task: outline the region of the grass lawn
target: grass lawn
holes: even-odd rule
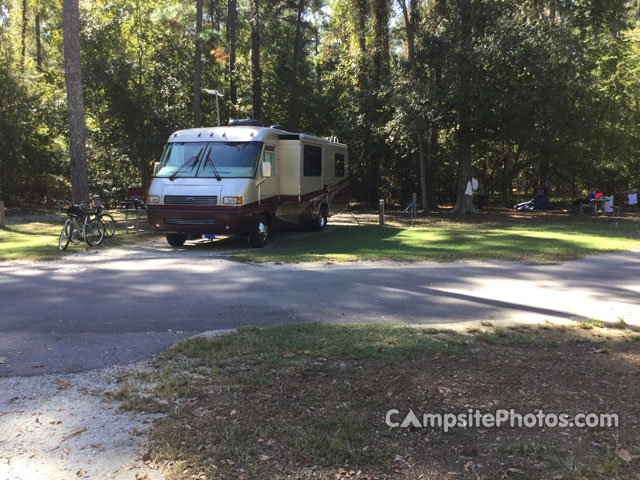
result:
[[[57,258],[63,255],[79,251],[88,248],[98,249],[113,246],[135,243],[149,238],[148,234],[141,235],[127,234],[124,230],[123,218],[118,215],[114,215],[118,224],[118,228],[114,237],[104,240],[102,244],[96,247],[89,247],[83,242],[78,245],[70,244],[66,251],[62,252],[58,248],[58,239],[66,216],[59,216],[43,214],[38,216],[8,217],[6,228],[0,228],[0,261],[13,260],[37,260]]]
[[[596,324],[562,327],[546,324],[500,329],[485,321],[481,327],[460,333],[399,325],[295,324],[265,328],[248,328],[210,339],[199,338],[183,341],[154,360],[153,368],[135,376],[123,374],[111,399],[123,401],[120,410],[166,412],[151,428],[151,467],[164,469],[166,478],[308,479],[373,478],[425,479],[632,478],[640,469],[640,434],[637,430],[638,369],[640,365],[640,335],[621,325],[611,330]],[[487,413],[510,408],[521,414],[542,410],[547,413],[616,412],[619,416],[619,428],[540,428],[510,427],[454,428],[445,433],[442,428],[390,428],[385,421],[386,411],[397,408],[400,422],[411,408],[421,420],[424,413],[465,413],[472,409]]]
[[[549,261],[565,261],[579,258],[592,254],[640,249],[640,223],[632,220],[606,221],[584,220],[567,217],[560,219],[517,221],[508,218],[485,221],[439,221],[424,225],[403,228],[368,225],[362,226],[335,226],[321,233],[290,241],[285,238],[277,244],[269,245],[264,249],[237,253],[232,258],[242,261],[265,262],[294,262],[317,261],[339,262],[361,260],[427,261],[449,261],[467,259],[487,259]]]

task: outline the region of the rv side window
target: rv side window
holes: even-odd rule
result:
[[[344,171],[345,167],[344,162],[344,155],[342,154],[335,154],[335,177],[344,177]]]
[[[275,151],[273,146],[265,146],[264,154],[263,159],[263,163],[270,163],[271,165],[271,176],[275,176]]]
[[[304,145],[304,176],[322,176],[322,148],[314,146],[308,145]]]

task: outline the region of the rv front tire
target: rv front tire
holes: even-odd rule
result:
[[[264,214],[260,214],[256,222],[252,228],[249,234],[249,243],[252,247],[257,248],[261,248],[266,245],[269,233],[269,221],[268,217]]]
[[[173,233],[167,233],[166,236],[167,242],[173,247],[180,247],[184,245],[187,236],[183,234]]]

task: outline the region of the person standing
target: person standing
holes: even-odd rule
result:
[[[478,184],[477,191],[477,207],[479,210],[483,210],[485,198],[485,188],[483,184],[484,183],[479,182]]]

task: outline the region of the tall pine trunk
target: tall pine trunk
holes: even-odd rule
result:
[[[457,201],[452,213],[464,214],[469,213],[477,213],[472,201],[473,197],[465,194],[467,184],[472,178],[471,162],[472,144],[471,111],[471,77],[473,70],[471,65],[470,50],[472,46],[472,14],[471,0],[459,0],[460,27],[459,78],[459,103],[458,107],[459,125],[457,134],[458,150],[457,195]]]
[[[196,32],[195,45],[194,68],[194,102],[193,106],[194,112],[194,127],[200,127],[201,123],[201,116],[200,112],[201,106],[201,55],[200,34],[202,31],[202,18],[203,4],[202,0],[196,0]]]
[[[390,74],[390,51],[389,28],[390,4],[385,0],[373,0],[374,34],[373,67],[372,71],[373,89],[375,96],[371,96],[372,102],[369,106],[368,110],[378,125],[386,123],[386,120],[380,112],[379,103],[387,101],[382,94],[383,87],[388,86]],[[385,144],[378,142],[373,152],[369,157],[368,184],[369,190],[369,205],[377,203],[380,193],[379,188],[380,166],[384,161]]]
[[[250,21],[251,61],[252,106],[253,118],[257,120],[262,120],[262,73],[260,61],[260,36],[259,7],[258,0],[250,0]]]
[[[351,6],[354,10],[358,47],[358,54],[357,58],[358,64],[356,80],[357,104],[357,114],[362,116],[366,115],[368,106],[367,95],[370,90],[370,84],[369,71],[370,73],[369,53],[366,42],[367,28],[367,15],[370,10],[369,0],[351,0]],[[367,188],[367,190],[359,194],[364,195],[368,204],[370,200],[368,190],[368,186],[365,182],[364,176],[368,171],[372,148],[371,141],[371,132],[369,128],[363,127],[358,129],[360,140],[359,145],[360,161],[362,165],[361,182],[362,188]]]
[[[406,0],[398,0],[404,18],[407,43],[408,58],[411,76],[414,82],[418,81],[417,63],[415,57],[415,44],[416,8],[416,0],[410,0],[410,5],[408,9]],[[420,178],[421,200],[424,212],[428,214],[430,207],[428,197],[428,183],[427,154],[425,153],[424,136],[421,119],[417,118],[415,127],[416,131],[416,143],[418,151],[418,157]]]
[[[86,139],[82,82],[80,45],[79,30],[79,7],[78,0],[63,0],[63,35],[65,72],[69,126],[71,179],[72,187],[72,201],[76,204],[89,199],[88,185],[88,173],[86,151]]]
[[[232,113],[235,113],[235,109],[237,102],[237,97],[236,74],[235,70],[236,56],[237,30],[237,0],[228,0],[227,25],[227,39],[230,48],[229,57],[229,97],[232,107]]]
[[[296,130],[298,126],[297,109],[297,86],[298,80],[297,76],[298,62],[302,46],[302,24],[305,5],[305,0],[299,0],[298,5],[296,19],[296,27],[292,60],[291,65],[291,73],[289,85],[289,103],[287,127],[291,130]]]
[[[429,206],[429,210],[436,210],[439,208],[436,196],[435,187],[435,181],[439,140],[439,130],[437,126],[432,126],[430,129],[430,136],[426,159],[426,180],[427,202]]]
[[[42,72],[42,54],[40,20],[40,14],[38,10],[35,17],[35,25],[36,47],[36,67],[38,72]]]
[[[26,53],[26,44],[27,22],[27,0],[23,0],[22,5],[22,17],[21,40],[21,66],[24,66],[24,64]]]

